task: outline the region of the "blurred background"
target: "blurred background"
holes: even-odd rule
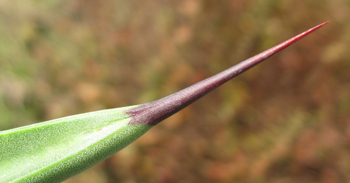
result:
[[[86,112],[150,102],[175,92],[240,62],[320,23],[330,20],[329,24],[266,61],[224,85],[175,115],[156,126],[134,143],[105,161],[70,179],[64,183],[207,182],[350,182],[350,0],[344,0],[186,0],[105,0],[97,1],[75,0],[14,0],[0,2],[0,131],[60,117]]]

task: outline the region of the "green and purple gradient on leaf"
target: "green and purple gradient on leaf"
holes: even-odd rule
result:
[[[0,182],[60,182],[81,172],[87,169],[111,156],[138,138],[155,125],[187,106],[234,77],[240,74],[319,28],[329,22],[325,22],[294,37],[280,44],[215,75],[178,92],[158,100],[145,104],[76,115],[9,130],[0,132]]]

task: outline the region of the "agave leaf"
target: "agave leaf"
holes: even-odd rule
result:
[[[83,171],[101,161],[111,156],[138,138],[156,124],[187,106],[227,81],[238,75],[283,49],[329,22],[325,22],[249,59],[242,62],[228,69],[178,92],[158,100],[137,106],[132,106],[94,112],[71,116],[18,128],[0,132],[0,182],[41,182],[45,183],[54,182],[60,182]]]

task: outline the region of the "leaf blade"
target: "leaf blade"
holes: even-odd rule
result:
[[[213,76],[173,94],[158,100],[141,105],[100,111],[67,117],[6,131],[0,132],[0,163],[0,181],[9,182],[57,182],[62,181],[88,168],[112,155],[139,137],[146,132],[153,126],[177,112],[205,95],[219,86],[285,48],[326,24],[326,22],[314,27],[286,41]],[[19,164],[22,168],[18,169]]]
[[[0,182],[20,181],[27,180],[31,182],[53,182],[59,180],[63,180],[88,168],[112,155],[136,139],[148,130],[150,127],[146,125],[129,125],[130,117],[123,111],[137,106],[133,106],[82,114],[63,118],[1,132],[0,135],[0,149],[2,149],[0,157]]]

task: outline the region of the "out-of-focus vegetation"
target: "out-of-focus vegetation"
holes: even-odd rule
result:
[[[51,119],[79,113],[144,103],[163,97],[210,76],[322,22],[330,20],[330,24],[273,57],[264,63],[236,78],[179,113],[158,125],[130,146],[105,161],[65,182],[103,183],[112,182],[299,182],[350,182],[350,51],[350,2],[346,0],[248,0],[179,0],[175,1],[153,0],[146,1],[128,0],[105,0],[101,1],[63,0],[38,1],[32,0],[0,1],[0,130],[12,128]]]

